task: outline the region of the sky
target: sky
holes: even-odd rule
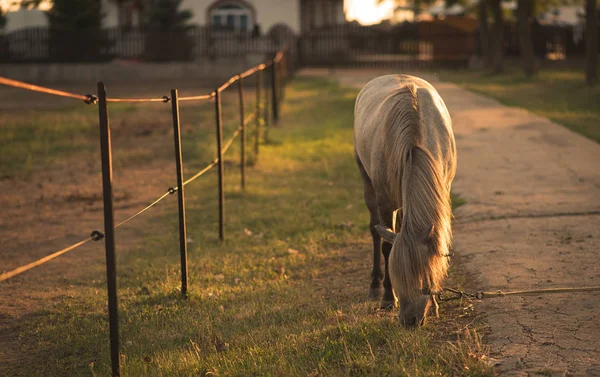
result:
[[[349,21],[356,20],[362,24],[371,24],[378,23],[383,19],[391,18],[389,17],[393,14],[394,0],[384,0],[378,7],[376,4],[378,0],[345,0],[345,8],[347,12],[347,18]]]
[[[3,11],[8,11],[17,10],[19,6],[13,5],[21,2],[17,0],[0,0],[0,9],[1,7]],[[49,8],[49,0],[44,0],[40,6],[40,9],[45,10]]]

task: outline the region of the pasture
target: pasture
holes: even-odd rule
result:
[[[281,125],[270,129],[257,157],[250,151],[246,191],[240,190],[238,142],[226,155],[226,242],[218,242],[216,174],[215,170],[186,187],[190,288],[187,300],[179,295],[179,263],[176,201],[174,196],[117,230],[117,271],[123,376],[265,376],[360,376],[383,375],[406,376],[493,376],[480,336],[485,330],[469,301],[454,301],[440,305],[441,319],[431,318],[427,327],[417,331],[404,329],[396,319],[397,311],[378,312],[378,301],[367,300],[371,262],[371,241],[359,174],[353,158],[352,130],[354,101],[358,90],[342,87],[324,79],[300,77],[292,81],[283,104]],[[55,98],[35,96],[30,108],[14,106],[0,112],[2,216],[3,269],[11,269],[59,249],[82,238],[103,224],[96,107],[82,104],[49,105]],[[104,376],[110,373],[104,256],[102,243],[89,243],[60,258],[3,283],[0,287],[1,329],[0,374],[15,376]],[[116,222],[127,217],[174,185],[175,175],[169,105],[115,105],[110,107],[113,136]],[[187,178],[215,157],[212,103],[182,105],[183,151]],[[224,95],[225,141],[237,126],[236,95],[234,90]],[[453,267],[448,284],[459,288],[465,283],[465,275]],[[23,95],[2,90],[2,99]],[[248,109],[255,100],[248,95]]]

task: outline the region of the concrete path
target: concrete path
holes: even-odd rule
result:
[[[439,82],[435,76],[421,75],[436,87],[448,106],[453,122],[458,151],[458,171],[452,190],[468,202],[456,211],[454,247],[458,262],[477,278],[473,285],[480,290],[512,290],[600,285],[600,145],[549,121],[520,109],[506,107],[491,99],[469,92],[454,85]],[[492,356],[500,361],[497,367],[499,374],[509,376],[600,376],[600,292],[494,298],[478,303],[479,310],[484,312],[490,331],[485,340],[492,347]],[[302,74],[323,75],[337,79],[343,84],[361,87],[372,78],[387,73],[382,71],[340,70],[333,72],[314,70]]]

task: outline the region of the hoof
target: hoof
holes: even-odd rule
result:
[[[394,309],[395,305],[395,300],[382,300],[380,303],[380,310],[384,310],[388,311]]]
[[[377,288],[370,288],[369,293],[369,299],[378,300],[380,299],[383,293],[383,288],[381,287]]]

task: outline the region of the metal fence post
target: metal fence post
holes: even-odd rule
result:
[[[224,170],[222,142],[222,119],[221,96],[220,90],[218,87],[215,91],[216,94],[215,99],[216,123],[217,150],[218,160],[218,169],[219,201],[219,238],[222,242],[224,238]]]
[[[103,195],[104,211],[104,232],[107,278],[109,321],[110,337],[110,348],[112,371],[112,376],[120,376],[119,332],[118,321],[115,248],[114,229],[113,202],[112,179],[112,158],[110,128],[105,87],[103,83],[99,81],[98,86],[100,139],[102,170]]]
[[[267,82],[265,84],[264,91],[265,93],[264,98],[265,96],[264,103],[264,114],[263,112],[265,130],[264,133],[264,139],[265,143],[269,141],[269,136],[268,131],[269,133],[270,120],[269,101],[271,96],[270,95],[269,90],[270,86],[268,82],[268,77],[265,77]]]
[[[171,89],[171,96],[174,137],[175,155],[176,162],[178,202],[179,226],[180,249],[181,269],[181,292],[183,296],[187,296],[188,280],[187,251],[187,243],[185,209],[185,203],[183,177],[183,169],[182,156],[181,139],[180,116],[179,112],[178,93],[177,89]]]
[[[255,146],[255,159],[257,159],[259,154],[260,134],[261,112],[261,93],[263,77],[262,73],[262,69],[257,70],[257,81],[256,86],[257,84],[256,95],[256,123]]]
[[[273,58],[273,63],[271,67],[271,88],[272,106],[273,124],[276,125],[278,124],[279,116],[279,108],[277,88],[278,87],[277,76],[277,71],[278,63]]]
[[[243,77],[240,77],[238,84],[239,95],[240,109],[241,137],[241,158],[240,162],[241,176],[241,185],[242,189],[245,189],[245,183],[246,179],[245,175],[246,157],[246,128],[245,115],[244,92],[244,88]]]
[[[278,72],[279,90],[279,97],[280,103],[284,100],[285,94],[285,86],[287,82],[287,77],[286,73],[287,65],[287,54],[284,49],[284,52],[280,64]]]

